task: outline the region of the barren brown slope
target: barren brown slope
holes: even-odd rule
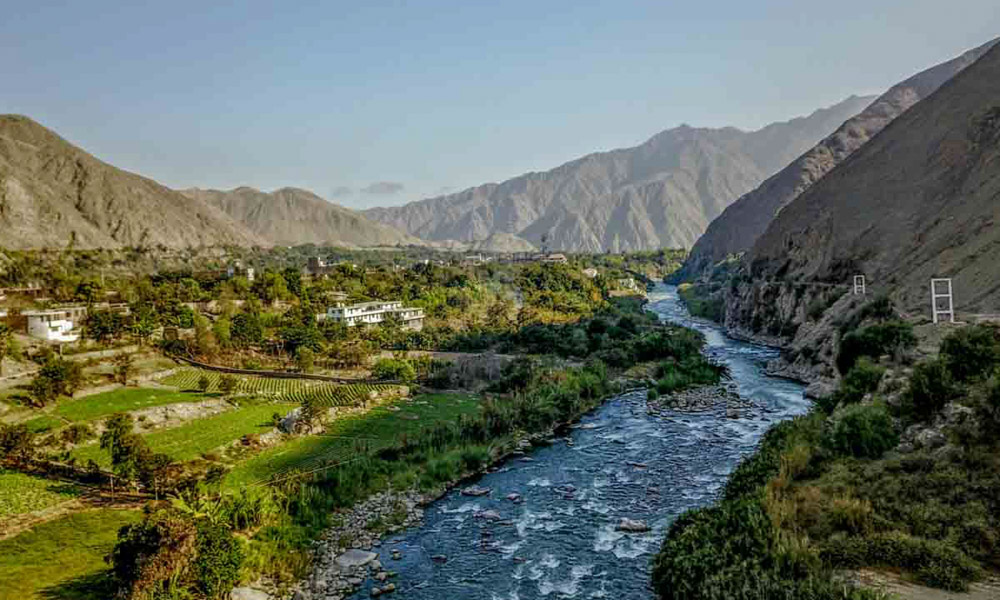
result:
[[[852,97],[830,108],[821,109],[808,116],[770,125],[752,133],[731,128],[707,129],[684,126],[661,132],[639,146],[588,155],[546,172],[529,173],[500,183],[485,184],[456,193],[395,207],[371,209],[365,215],[427,240],[479,241],[497,233],[513,234],[538,247],[544,234],[551,248],[578,251],[620,251],[681,246],[690,247],[707,226],[730,202],[750,190],[811,146],[872,100]]]
[[[996,43],[995,40],[953,59],[926,70],[894,86],[859,114],[848,120],[831,135],[761,185],[732,204],[710,224],[693,248],[690,256],[678,276],[683,279],[693,279],[726,256],[742,253],[750,249],[778,212],[875,135],[894,119],[974,62]]]
[[[0,118],[0,247],[19,249],[65,246],[72,242],[78,248],[163,245],[169,247],[184,247],[228,244],[251,245],[262,243],[259,238],[220,212],[146,178],[118,169],[99,160],[27,117],[3,114]]]
[[[407,245],[420,243],[420,241],[389,226],[372,221],[360,213],[329,202],[309,191],[296,188],[282,188],[269,194],[246,186],[229,191],[190,189],[181,193],[219,209],[261,237],[281,245],[294,245],[307,243],[354,246]]]
[[[969,312],[1000,312],[1000,167],[1000,46],[995,46],[980,59],[901,116],[801,196],[782,210],[749,254],[754,279],[782,277],[798,281],[812,279],[843,282],[854,273],[866,274],[874,289],[890,291],[906,310],[929,312],[928,281],[933,276],[954,277],[957,310]]]

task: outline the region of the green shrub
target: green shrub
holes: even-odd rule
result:
[[[959,329],[947,336],[942,342],[940,349],[940,356],[945,362],[955,380],[959,382],[967,382],[990,374],[1000,363],[1000,329],[992,326],[981,325]]]
[[[377,360],[372,370],[374,377],[381,380],[411,382],[416,379],[416,372],[412,365],[405,359],[385,358]]]
[[[826,434],[823,445],[836,455],[860,458],[877,458],[898,444],[899,438],[888,413],[883,405],[854,405],[848,406],[834,414],[832,424]]]
[[[943,359],[938,358],[929,361],[925,361],[915,366],[909,380],[909,389],[904,399],[904,407],[911,416],[919,420],[927,420],[931,418],[949,402],[957,396],[960,391],[953,380],[950,369]]]
[[[891,532],[867,537],[833,537],[823,547],[821,556],[826,563],[838,568],[856,568],[876,566],[899,568],[911,571],[921,583],[932,586],[955,591],[965,591],[969,583],[983,576],[981,567],[961,551],[943,542],[915,537],[898,532]]]
[[[893,354],[902,350],[915,346],[916,340],[911,323],[902,321],[890,321],[874,325],[847,333],[841,339],[836,363],[838,370],[842,373],[847,373],[861,356],[877,358],[884,354]]]
[[[818,401],[819,406],[829,414],[839,404],[847,405],[856,403],[861,401],[865,395],[876,391],[880,382],[885,373],[885,369],[875,364],[868,357],[860,357],[841,382],[839,388],[831,395]]]
[[[202,520],[197,523],[197,537],[196,556],[193,566],[193,574],[195,581],[195,586],[204,597],[214,600],[226,597],[238,580],[244,554],[240,542],[224,527]]]

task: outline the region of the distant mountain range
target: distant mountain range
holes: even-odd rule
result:
[[[309,191],[287,188],[269,194],[243,187],[229,192],[194,190],[177,192],[144,177],[123,171],[93,157],[27,117],[3,114],[0,118],[0,247],[15,249],[65,247],[83,248],[162,245],[171,248],[214,245],[265,246],[311,243],[350,246],[416,244],[419,240],[368,219],[360,213],[327,202]]]
[[[636,147],[591,154],[546,172],[526,174],[497,184],[492,183],[398,207],[367,209],[365,215],[425,240],[479,241],[499,233],[519,237],[537,247],[545,236],[549,248],[573,251],[614,252],[665,247],[690,247],[707,226],[731,202],[758,185],[870,103],[872,99],[853,96],[838,104],[804,117],[746,132],[734,128],[708,129],[683,126],[662,132]]]
[[[998,41],[994,40],[951,60],[921,72],[892,87],[863,111],[845,122],[831,135],[752,191],[740,198],[715,219],[694,246],[690,255],[679,275],[679,279],[694,279],[720,260],[749,250],[766,229],[778,212],[865,144],[892,121],[985,54]]]
[[[875,290],[891,292],[902,308],[929,313],[929,280],[933,277],[953,277],[958,310],[995,312],[1000,285],[1000,46],[996,46],[893,121],[874,137],[779,212],[747,256],[754,281],[780,277],[794,281],[821,280],[848,281],[852,274],[865,274]]]
[[[385,225],[371,221],[360,213],[332,203],[307,190],[288,187],[269,193],[246,187],[242,187],[229,191],[192,189],[182,190],[183,194],[219,210],[247,228],[255,235],[279,245],[293,245],[311,243],[319,245],[375,246],[421,244],[420,240]]]

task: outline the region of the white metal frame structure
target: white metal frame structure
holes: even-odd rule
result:
[[[864,275],[854,275],[853,291],[854,295],[866,295],[866,281]]]
[[[943,317],[947,317],[949,322],[954,323],[953,295],[952,282],[951,278],[931,278],[931,289],[932,311],[933,323],[937,324]],[[947,300],[947,309],[941,309],[939,302],[942,298]],[[939,284],[943,284],[947,287],[945,292],[939,292]]]

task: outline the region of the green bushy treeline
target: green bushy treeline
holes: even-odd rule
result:
[[[886,370],[870,358],[892,353],[877,344],[858,354],[835,394],[819,402],[809,414],[775,426],[764,436],[757,451],[734,470],[718,505],[689,512],[674,522],[654,563],[653,584],[662,599],[761,598],[877,598],[879,592],[849,587],[836,575],[840,570],[865,567],[898,570],[921,584],[960,591],[988,570],[999,568],[1000,515],[1000,333],[992,327],[967,327],[945,338],[937,358],[918,364],[898,389],[883,380]],[[942,430],[947,437],[946,447],[897,452],[901,432],[911,425],[942,425],[942,409],[951,402],[964,407],[965,418]],[[894,345],[901,337],[874,335]]]

